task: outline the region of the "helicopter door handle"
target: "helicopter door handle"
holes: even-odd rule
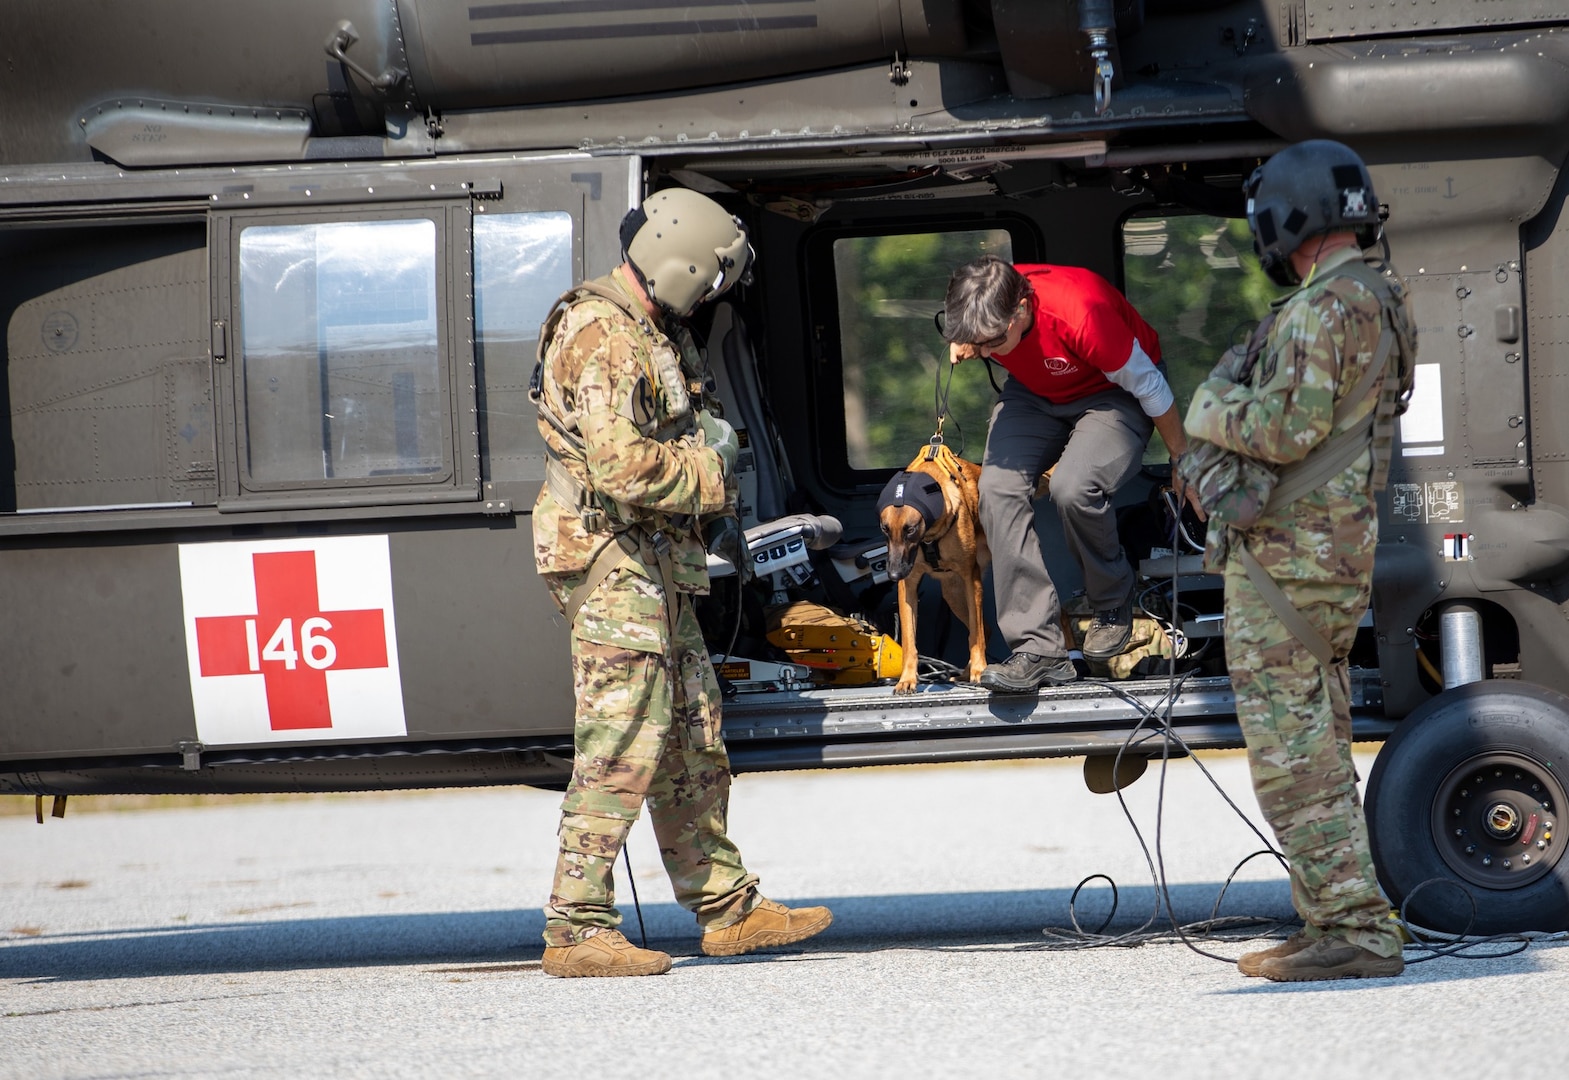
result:
[[[376,91],[384,93],[394,88],[407,77],[407,72],[392,66],[378,76],[373,74],[348,57],[346,50],[359,40],[358,32],[350,21],[341,19],[324,43],[325,52],[358,75]]]

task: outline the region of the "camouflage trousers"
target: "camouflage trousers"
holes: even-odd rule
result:
[[[675,618],[665,653],[587,640],[577,633],[585,625],[604,625],[625,609],[618,595],[630,583],[614,574],[586,602],[573,630],[572,665],[576,706],[574,770],[563,801],[559,830],[559,854],[543,937],[550,947],[574,944],[600,928],[617,928],[622,918],[614,903],[613,868],[627,835],[645,803],[677,901],[693,912],[704,929],[723,927],[757,905],[757,878],[747,872],[725,829],[731,773],[720,733],[720,692],[689,597],[677,593]],[[631,582],[646,597],[647,582]]]
[[[1234,550],[1240,539],[1233,533],[1232,550],[1225,565],[1225,643],[1237,712],[1247,746],[1252,782],[1261,808],[1289,864],[1293,904],[1311,937],[1333,935],[1382,956],[1398,955],[1402,946],[1389,918],[1390,907],[1378,888],[1352,759],[1349,678],[1344,662],[1326,672],[1309,651],[1292,636],[1248,578]],[[1357,580],[1291,580],[1283,575],[1276,581],[1304,616],[1343,657],[1349,651],[1369,599],[1370,573]]]

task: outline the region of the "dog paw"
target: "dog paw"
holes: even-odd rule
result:
[[[917,680],[913,678],[907,680],[902,678],[895,684],[894,693],[897,695],[906,695],[915,692],[917,685]]]

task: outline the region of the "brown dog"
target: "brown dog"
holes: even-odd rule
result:
[[[959,458],[943,444],[925,448],[904,472],[895,475],[879,498],[879,522],[888,547],[887,569],[890,577],[898,582],[903,668],[894,693],[912,693],[917,686],[916,609],[917,588],[925,574],[938,574],[944,600],[969,631],[968,681],[975,683],[986,665],[983,607],[983,576],[991,555],[978,516],[980,465]]]

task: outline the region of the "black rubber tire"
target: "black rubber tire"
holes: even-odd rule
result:
[[[1373,855],[1381,885],[1398,908],[1424,881],[1442,880],[1423,888],[1403,912],[1413,924],[1452,933],[1486,934],[1569,930],[1569,821],[1558,820],[1569,808],[1559,803],[1542,817],[1561,827],[1544,852],[1531,843],[1511,848],[1538,857],[1523,874],[1516,855],[1516,871],[1525,882],[1515,887],[1475,880],[1484,874],[1464,863],[1463,840],[1448,827],[1475,823],[1472,806],[1462,810],[1465,780],[1455,778],[1498,765],[1539,783],[1548,794],[1564,792],[1569,764],[1569,696],[1533,684],[1493,680],[1453,688],[1422,704],[1403,721],[1378,754],[1367,784],[1366,805]],[[1468,866],[1466,874],[1458,873],[1439,850],[1442,843],[1451,858]],[[1475,922],[1466,892],[1475,900]],[[1499,852],[1498,842],[1483,836]]]

